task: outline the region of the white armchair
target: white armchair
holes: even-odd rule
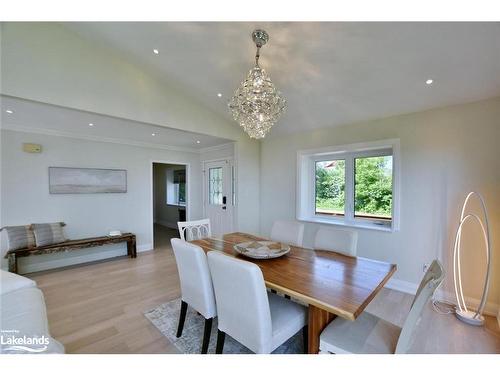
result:
[[[32,280],[22,276],[2,270],[0,270],[0,327],[4,331],[3,338],[5,342],[0,345],[0,353],[41,353],[64,353],[64,346],[56,340],[50,336],[45,302],[43,294],[41,290],[37,288],[36,283]],[[46,338],[47,342],[31,345],[9,345],[8,340],[9,335],[20,339],[24,336],[31,338],[31,337]],[[12,331],[12,335],[7,334]]]

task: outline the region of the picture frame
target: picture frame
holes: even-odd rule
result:
[[[88,194],[111,193],[127,193],[127,171],[123,169],[84,168],[76,167],[49,167],[49,194]]]

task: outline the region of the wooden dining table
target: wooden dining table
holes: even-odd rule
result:
[[[396,270],[396,265],[380,261],[359,257],[353,257],[330,251],[314,250],[292,246],[289,253],[279,258],[258,260],[246,257],[236,252],[233,248],[235,244],[253,240],[266,240],[249,234],[238,232],[192,241],[191,242],[203,248],[205,252],[216,250],[231,256],[249,261],[259,266],[262,272],[266,286],[271,289],[280,292],[308,305],[308,353],[319,353],[319,337],[325,326],[338,316],[348,320],[354,320],[359,316]]]

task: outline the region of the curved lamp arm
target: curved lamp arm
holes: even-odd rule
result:
[[[479,306],[473,317],[475,319],[482,315],[485,305],[489,289],[491,266],[491,252],[488,217],[484,200],[480,194],[475,192],[470,192],[467,196],[462,207],[460,222],[455,236],[453,260],[454,284],[458,307],[460,311],[468,312],[463,294],[460,264],[460,257],[461,237],[463,225],[468,221],[473,220],[480,224],[486,248],[487,270],[484,283],[483,292]],[[475,214],[465,214],[466,207],[471,197],[477,196],[480,200],[485,220],[486,227],[479,216]]]

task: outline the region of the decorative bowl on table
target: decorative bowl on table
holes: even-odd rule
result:
[[[277,258],[282,256],[286,254],[290,251],[290,246],[286,244],[278,242],[270,241],[249,241],[234,245],[234,250],[241,254],[250,258],[257,259],[268,259]]]

